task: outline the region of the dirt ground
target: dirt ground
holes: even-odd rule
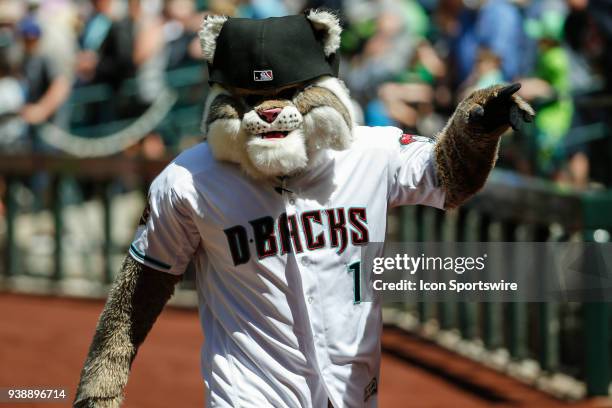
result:
[[[0,387],[50,387],[66,389],[72,399],[83,361],[103,303],[98,301],[6,294],[0,295]],[[583,407],[596,405],[561,403],[516,382],[438,348],[390,329],[385,331],[383,339],[383,357],[379,401],[381,407],[455,408],[504,407]],[[199,370],[199,349],[203,340],[196,311],[166,308],[136,358],[127,388],[124,408],[204,407],[204,389]],[[69,406],[68,401],[60,404],[41,403],[23,404],[0,403],[0,407],[34,407]]]

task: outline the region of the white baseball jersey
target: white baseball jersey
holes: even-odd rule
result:
[[[245,176],[238,165],[216,161],[205,142],[182,153],[156,178],[150,189],[148,213],[130,249],[130,256],[149,267],[177,275],[182,274],[190,261],[194,262],[201,320],[205,336],[201,356],[202,370],[207,389],[207,407],[327,407],[328,400],[337,407],[376,407],[380,357],[381,312],[379,301],[361,302],[360,249],[367,242],[384,242],[388,208],[408,204],[423,204],[443,208],[444,192],[437,184],[433,156],[433,143],[402,134],[400,129],[357,127],[353,146],[344,151],[324,151],[308,170],[283,182],[257,182]]]

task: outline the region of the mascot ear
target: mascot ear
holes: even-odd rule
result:
[[[341,35],[342,29],[338,17],[333,12],[325,10],[312,9],[306,12],[306,17],[312,24],[316,32],[320,35],[323,40],[324,52],[326,57],[336,53],[340,46]]]
[[[225,16],[208,15],[203,20],[199,34],[201,48],[204,58],[209,64],[213,63],[217,39],[224,24],[229,19]]]

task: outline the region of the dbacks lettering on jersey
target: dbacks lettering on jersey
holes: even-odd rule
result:
[[[369,233],[367,227],[367,216],[366,209],[362,207],[354,207],[347,209],[341,207],[332,209],[308,211],[301,214],[288,215],[284,212],[275,220],[271,215],[249,221],[253,238],[249,238],[246,226],[237,225],[224,230],[228,243],[231,255],[235,266],[246,263],[250,260],[251,254],[249,242],[254,242],[255,250],[258,260],[271,256],[288,254],[294,249],[296,253],[302,253],[305,248],[312,251],[326,247],[338,248],[337,253],[341,255],[346,249],[350,240],[353,245],[363,245],[369,243]],[[323,227],[323,231],[315,235],[312,228],[315,223]]]

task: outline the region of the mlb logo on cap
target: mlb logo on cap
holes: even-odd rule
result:
[[[273,79],[273,71],[271,70],[255,70],[257,71],[253,71],[254,75],[254,81],[260,82],[263,81],[272,81]]]

